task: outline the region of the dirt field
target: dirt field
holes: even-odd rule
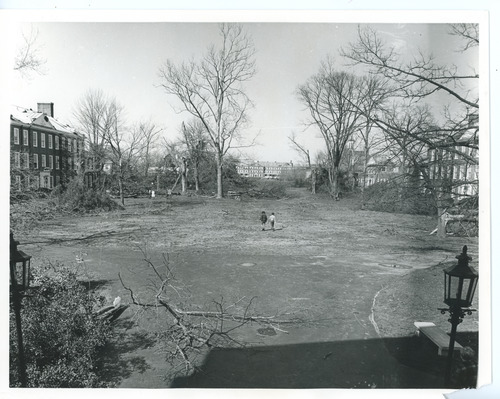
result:
[[[240,351],[214,351],[202,354],[199,360],[205,364],[204,373],[185,378],[173,378],[161,352],[143,333],[152,327],[151,322],[137,325],[139,318],[132,306],[118,322],[121,345],[111,357],[110,376],[120,387],[286,387],[438,387],[440,378],[427,365],[406,363],[394,351],[414,333],[413,321],[431,321],[449,332],[447,317],[436,310],[442,306],[443,268],[453,264],[463,245],[468,245],[473,265],[477,267],[477,238],[448,238],[441,240],[428,234],[435,228],[435,220],[429,217],[361,211],[356,200],[348,198],[335,202],[320,196],[313,196],[302,190],[291,190],[289,197],[281,200],[259,200],[244,198],[240,200],[188,197],[127,199],[125,210],[97,216],[64,217],[44,222],[27,237],[19,237],[24,251],[33,255],[33,263],[50,260],[78,264],[89,279],[99,284],[110,301],[119,295],[126,304],[130,299],[118,280],[118,274],[141,295],[145,295],[152,278],[143,261],[145,251],[153,262],[160,264],[163,254],[167,254],[176,276],[190,294],[183,304],[193,308],[202,308],[211,301],[223,297],[226,303],[254,299],[252,309],[257,314],[270,315],[277,314],[298,317],[308,322],[280,326],[270,334],[263,333],[259,325],[249,325],[236,331],[236,338],[248,345]],[[259,217],[262,210],[276,213],[278,230],[261,231]],[[459,332],[476,332],[478,313],[467,317],[459,327]]]

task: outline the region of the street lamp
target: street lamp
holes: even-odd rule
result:
[[[439,308],[442,314],[449,312],[450,316],[448,320],[452,326],[450,337],[445,376],[445,384],[447,388],[450,381],[451,370],[457,327],[463,320],[466,314],[471,315],[474,310],[470,308],[476,290],[478,278],[478,274],[475,269],[469,266],[469,262],[472,258],[467,255],[467,246],[464,246],[461,254],[456,256],[458,260],[458,264],[444,270],[444,302],[449,308]]]
[[[17,247],[19,245],[19,241],[14,240],[13,234],[14,233],[10,232],[10,282],[11,286],[15,285],[18,290],[23,291],[29,287],[30,265],[31,256],[26,254],[22,251],[18,250]]]
[[[15,315],[18,352],[18,359],[19,379],[22,387],[27,387],[26,365],[24,353],[24,349],[22,332],[21,311],[22,292],[29,287],[30,267],[30,262],[31,256],[27,255],[23,252],[17,249],[19,242],[15,240],[11,231],[10,234],[10,279],[11,297],[13,308]]]

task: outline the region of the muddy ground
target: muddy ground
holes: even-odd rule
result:
[[[97,285],[110,302],[119,295],[126,304],[131,299],[118,279],[118,275],[145,300],[150,300],[154,276],[143,260],[145,256],[158,266],[167,257],[182,290],[177,303],[185,308],[202,309],[209,307],[213,300],[235,303],[234,310],[241,313],[252,300],[251,311],[257,315],[277,315],[301,322],[275,325],[271,331],[253,323],[235,331],[234,336],[244,347],[200,353],[198,360],[204,371],[189,376],[175,375],[156,342],[145,333],[156,328],[155,322],[161,315],[146,316],[131,305],[117,323],[118,338],[113,352],[109,354],[108,377],[120,387],[154,388],[175,387],[247,387],[311,388],[439,387],[441,360],[434,356],[434,348],[426,348],[430,356],[425,356],[414,336],[414,321],[430,321],[449,332],[447,317],[436,310],[442,306],[443,269],[454,263],[463,245],[468,245],[473,266],[477,266],[478,238],[450,237],[441,239],[429,234],[437,223],[432,217],[393,214],[361,210],[355,197],[335,201],[297,189],[281,200],[243,198],[238,200],[182,196],[127,199],[125,210],[95,216],[63,217],[43,222],[26,237],[19,237],[24,250],[33,256],[33,263],[58,261],[78,265],[85,278]],[[458,326],[466,344],[471,344],[478,327],[478,312]],[[277,231],[261,230],[259,217],[262,210],[277,213]]]

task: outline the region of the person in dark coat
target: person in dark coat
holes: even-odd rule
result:
[[[265,229],[265,226],[267,222],[267,216],[265,212],[266,211],[262,211],[260,218],[260,219],[262,226],[262,231],[266,230]]]

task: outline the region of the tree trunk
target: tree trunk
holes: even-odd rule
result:
[[[198,193],[199,191],[199,181],[198,166],[196,163],[193,168],[193,173],[195,185],[195,192]]]
[[[186,192],[186,178],[185,173],[182,172],[181,175],[181,193],[183,196]]]
[[[311,170],[311,192],[312,194],[316,194],[316,169],[314,168],[310,168]]]
[[[369,153],[368,147],[365,143],[365,150],[363,166],[363,174],[362,179],[363,179],[361,187],[361,209],[364,210],[365,208],[365,195],[366,181],[368,169]]]
[[[222,158],[219,154],[217,157],[217,197],[218,199],[223,198],[223,190],[222,171]]]
[[[334,197],[334,192],[335,194],[334,187],[334,173],[333,168],[331,165],[328,169],[328,174],[329,186],[330,196]]]
[[[119,187],[120,199],[123,206],[124,204],[124,197],[123,184],[123,180],[121,176],[118,179],[118,183]]]
[[[331,194],[337,201],[339,198],[339,169],[338,165],[334,165],[333,167],[331,179]]]
[[[188,174],[187,159],[183,157],[182,156],[181,161],[179,168],[179,172],[181,177],[181,194],[186,194],[187,188],[187,172]]]
[[[446,208],[437,207],[439,208],[437,209],[438,215],[437,236],[437,237],[441,238],[445,238],[446,236]]]

